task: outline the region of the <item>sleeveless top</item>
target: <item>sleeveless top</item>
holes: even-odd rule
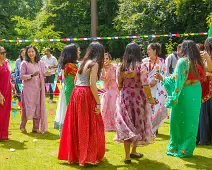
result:
[[[76,87],[77,86],[90,86],[90,75],[87,75],[87,74],[83,72],[82,74],[77,73]]]

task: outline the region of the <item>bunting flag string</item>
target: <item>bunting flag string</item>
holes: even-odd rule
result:
[[[84,41],[95,41],[110,40],[114,40],[123,39],[121,40],[130,39],[143,39],[152,38],[150,39],[158,38],[158,39],[163,37],[170,38],[179,38],[183,37],[198,36],[207,36],[208,34],[208,32],[204,32],[200,33],[189,33],[177,34],[173,34],[155,35],[145,35],[127,36],[123,36],[105,37],[96,37],[78,38],[73,38],[55,39],[39,39],[29,40],[31,39],[25,40],[18,39],[16,40],[12,40],[0,39],[0,43],[34,43],[32,42],[41,43],[50,43],[63,42],[67,42]]]

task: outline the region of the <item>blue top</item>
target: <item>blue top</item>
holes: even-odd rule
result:
[[[21,84],[22,82],[22,80],[20,78],[20,67],[22,62],[20,58],[16,60],[16,64],[15,75],[15,84]]]

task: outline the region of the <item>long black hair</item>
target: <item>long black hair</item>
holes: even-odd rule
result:
[[[103,45],[98,42],[92,42],[89,46],[81,64],[78,72],[80,74],[82,74],[84,67],[88,60],[92,60],[92,62],[88,65],[88,69],[90,69],[95,65],[93,64],[98,63],[99,67],[98,68],[98,73],[97,75],[99,79],[100,77],[101,71],[103,67],[104,61],[104,49]]]
[[[200,52],[195,42],[191,40],[187,40],[183,41],[182,45],[181,49],[182,47],[182,55],[183,57],[187,57],[190,61],[191,63],[191,67],[190,65],[192,73],[193,74],[195,78],[199,78],[200,76],[200,74],[198,70],[198,65],[202,66],[203,70],[204,68],[204,64],[200,55]]]
[[[69,63],[77,63],[78,51],[79,46],[76,44],[72,44],[74,43],[70,44],[64,47],[64,49],[62,53],[61,54],[60,59],[60,63],[61,69],[65,69],[65,65]]]
[[[137,43],[131,42],[133,43],[129,43],[126,47],[122,62],[120,70],[122,71],[122,72],[127,70],[130,66],[133,70],[135,68],[137,63],[142,61],[142,55],[139,45]]]
[[[28,51],[31,47],[32,48],[34,49],[36,54],[35,61],[37,64],[40,60],[40,56],[38,50],[35,46],[27,46],[26,49],[26,54],[25,59],[27,62],[31,62],[30,57],[28,55]]]

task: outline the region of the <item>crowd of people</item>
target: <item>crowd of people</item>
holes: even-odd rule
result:
[[[188,157],[192,157],[197,144],[204,145],[212,145],[212,38],[208,38],[205,42],[203,49],[193,41],[187,40],[178,45],[177,51],[172,54],[165,60],[160,57],[161,47],[159,43],[153,43],[149,44],[147,49],[148,57],[144,58],[139,45],[133,42],[127,45],[123,56],[122,62],[117,65],[113,64],[111,54],[105,52],[103,45],[98,42],[92,42],[89,46],[81,62],[80,59],[80,47],[76,44],[70,44],[64,47],[60,57],[59,66],[56,58],[51,53],[51,49],[44,50],[46,55],[41,58],[36,47],[29,46],[21,50],[19,58],[16,62],[16,79],[14,89],[11,83],[9,64],[6,59],[6,50],[0,46],[0,140],[9,140],[8,134],[12,97],[12,90],[18,94],[18,100],[22,102],[22,117],[20,127],[21,132],[26,133],[26,125],[28,120],[33,120],[33,127],[32,132],[42,134],[48,132],[48,116],[46,112],[46,89],[45,83],[54,83],[56,69],[60,66],[60,72],[59,79],[62,85],[57,110],[54,127],[60,131],[60,144],[58,158],[60,160],[65,160],[71,163],[78,163],[83,166],[86,164],[96,164],[102,161],[105,155],[106,148],[105,143],[105,132],[116,131],[116,136],[115,141],[119,143],[123,143],[125,152],[125,164],[130,164],[132,158],[141,158],[145,155],[137,152],[137,147],[147,145],[153,143],[159,129],[168,118],[168,107],[171,111],[170,116],[170,142],[168,148],[167,155],[183,158]],[[104,81],[104,90],[98,89],[96,84],[99,80]],[[53,90],[50,85],[50,102],[53,102]],[[23,82],[23,88],[22,93],[17,84]]]

